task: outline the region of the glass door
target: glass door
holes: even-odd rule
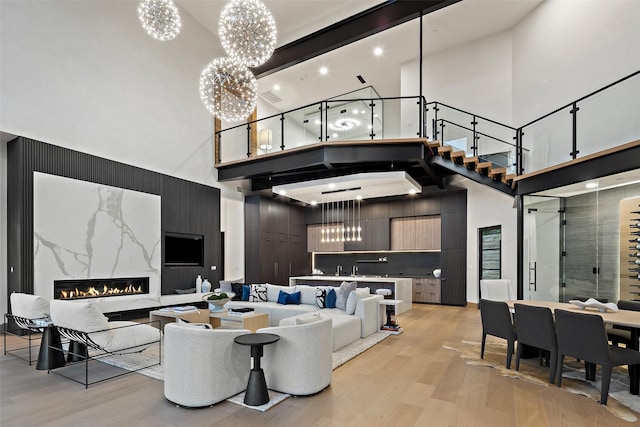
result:
[[[525,266],[523,291],[525,300],[556,301],[562,301],[561,288],[562,281],[561,273],[564,269],[563,262],[563,243],[564,239],[563,226],[563,217],[564,213],[559,198],[551,197],[526,196],[524,212],[524,254]]]

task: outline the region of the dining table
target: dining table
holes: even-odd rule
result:
[[[631,333],[631,348],[639,351],[640,325],[640,311],[625,310],[609,311],[602,311],[592,308],[581,308],[576,305],[570,303],[530,300],[510,300],[506,302],[510,310],[514,309],[516,303],[539,307],[547,307],[553,312],[558,309],[587,314],[600,316],[605,324],[618,326],[622,326],[629,329]],[[637,375],[630,375],[630,393],[636,395],[640,394],[640,382]],[[592,368],[596,368],[594,364]]]

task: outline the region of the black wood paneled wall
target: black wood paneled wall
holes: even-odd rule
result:
[[[20,137],[9,142],[7,147],[8,159],[7,175],[8,185],[7,229],[8,241],[8,293],[15,292],[33,293],[34,268],[33,263],[33,172],[39,172],[153,194],[161,196],[161,237],[166,232],[200,234],[205,236],[205,257],[204,267],[188,267],[172,268],[161,266],[161,288],[163,294],[173,293],[174,289],[193,287],[196,275],[201,274],[215,284],[220,278],[221,267],[220,198],[219,189],[188,181],[140,168],[30,139]],[[211,270],[211,266],[218,266],[216,271]]]

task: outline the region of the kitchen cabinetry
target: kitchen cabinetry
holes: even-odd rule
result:
[[[428,303],[441,303],[441,285],[439,279],[431,278],[415,278],[413,281],[413,302]]]
[[[441,223],[439,214],[431,216],[422,216],[398,218],[392,218],[390,224],[391,250],[435,250],[441,248]]]
[[[290,276],[308,273],[311,269],[309,256],[306,250],[307,246],[307,235],[304,220],[304,212],[302,208],[296,205],[279,202],[275,200],[256,196],[250,196],[245,199],[245,281],[249,283],[263,283],[286,284]]]

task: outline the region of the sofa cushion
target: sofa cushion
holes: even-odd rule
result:
[[[288,293],[284,291],[280,291],[280,293],[277,302],[279,304],[287,305],[288,304],[299,305],[300,303],[300,292]]]
[[[327,289],[324,287],[317,287],[316,290],[315,306],[320,309],[325,308],[325,302],[327,293]]]
[[[243,284],[242,287],[242,295],[240,300],[243,301],[249,301],[250,289],[251,289],[250,285],[246,284]]]
[[[296,287],[301,293],[301,304],[307,304],[315,306],[316,300],[316,287],[308,285],[301,285]]]
[[[335,308],[336,306],[336,297],[337,297],[335,289],[332,286],[327,292],[325,299],[325,308]]]
[[[40,296],[22,293],[12,293],[10,297],[12,313],[13,315],[29,319],[40,319],[49,317],[49,301]]]
[[[308,316],[304,316],[296,317],[295,321],[297,326],[298,325],[307,324],[311,323],[316,322],[322,319],[321,315],[318,313],[314,313]]]
[[[267,284],[267,301],[272,302],[278,302],[280,295],[280,291],[290,294],[296,291],[295,287],[284,286],[269,284]]]
[[[267,302],[267,284],[250,284],[249,301],[251,302]]]
[[[346,305],[345,312],[350,315],[354,314],[357,303],[359,300],[371,296],[369,288],[361,288],[357,289],[349,294]]]
[[[348,282],[344,281],[336,291],[336,308],[346,310],[346,305],[349,294],[356,289],[357,283],[355,282]]]

